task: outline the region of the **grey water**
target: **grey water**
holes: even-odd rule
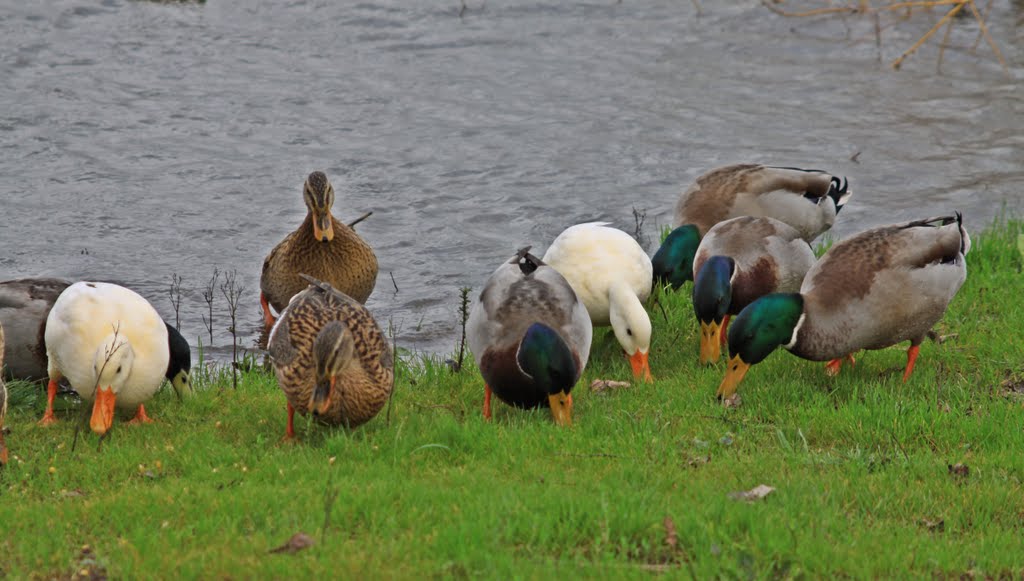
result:
[[[874,19],[867,15],[791,18],[774,14],[756,1],[725,2],[668,0],[492,0],[342,1],[327,0],[167,3],[120,0],[0,1],[0,279],[45,275],[121,282],[148,297],[167,320],[175,320],[167,291],[174,273],[184,278],[180,329],[193,343],[208,342],[202,293],[214,269],[236,272],[243,290],[238,327],[244,346],[251,347],[261,325],[258,296],[259,271],[266,253],[304,218],[301,185],[310,170],[325,170],[338,192],[334,212],[344,222],[373,211],[356,229],[376,250],[381,272],[368,306],[385,328],[392,324],[400,347],[427,353],[450,354],[458,342],[458,288],[479,287],[499,262],[527,243],[541,252],[564,227],[601,218],[632,232],[635,208],[646,213],[645,236],[655,242],[680,191],[702,172],[722,164],[750,161],[824,169],[848,177],[855,195],[834,227],[838,237],[880,224],[962,210],[970,229],[981,230],[1003,210],[1018,211],[1024,201],[1024,7],[1017,0],[995,0],[988,23],[1009,67],[1005,73],[984,40],[972,51],[979,28],[969,16],[955,19],[940,72],[937,68],[940,33],[895,71],[888,65],[936,22],[943,12],[918,11],[902,22],[886,14],[878,44]],[[217,292],[212,353],[223,357],[230,343],[225,299]],[[809,0],[782,4],[786,9],[826,5]]]

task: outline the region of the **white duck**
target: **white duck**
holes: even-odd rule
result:
[[[648,358],[651,336],[651,322],[643,304],[651,292],[653,276],[652,263],[645,251],[630,235],[603,222],[592,222],[569,227],[554,240],[542,260],[562,274],[585,305],[594,326],[611,326],[617,339],[629,358],[635,377],[650,381],[651,377]]]
[[[168,338],[167,329],[161,317],[148,301],[133,291],[114,284],[94,282],[78,282],[68,287],[57,299],[47,318],[45,334],[49,381],[47,410],[40,424],[47,425],[55,422],[52,405],[59,380],[64,377],[85,401],[94,401],[90,427],[95,433],[104,434],[111,428],[115,407],[137,411],[132,423],[150,422],[143,405],[160,387],[169,363]]]

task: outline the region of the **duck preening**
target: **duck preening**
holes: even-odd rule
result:
[[[755,164],[736,164],[715,169],[699,177],[680,197],[675,208],[673,229],[652,259],[655,280],[676,289],[694,277],[693,260],[701,239],[714,225],[729,219],[744,216],[773,218],[793,227],[807,243],[831,228],[838,213],[852,195],[846,179],[823,171]]]

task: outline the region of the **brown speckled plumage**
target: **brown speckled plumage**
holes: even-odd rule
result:
[[[356,427],[372,419],[386,403],[393,388],[393,354],[384,334],[370,313],[363,305],[325,283],[316,281],[294,297],[277,322],[270,336],[268,348],[280,386],[293,408],[303,414],[310,412],[310,402],[315,385],[317,364],[314,343],[321,329],[331,321],[338,321],[344,325],[353,340],[354,350],[352,361],[337,379],[328,410],[317,418],[328,424]]]
[[[837,211],[851,194],[846,188],[846,182],[822,171],[768,166],[757,164],[737,164],[714,169],[700,176],[679,198],[675,210],[673,227],[689,224],[696,225],[701,236],[717,223],[740,216],[763,216],[775,218],[797,229],[805,240],[809,241],[830,228],[834,222]],[[830,193],[835,203],[829,200]]]
[[[314,237],[314,209],[311,205],[312,200],[308,192],[317,192],[316,204],[323,202],[328,212],[333,198],[333,189],[323,172],[313,172],[307,179],[304,198],[307,206],[307,216],[298,229],[291,233],[271,251],[264,261],[260,282],[261,290],[272,307],[279,312],[284,310],[292,296],[306,288],[307,282],[298,275],[305,274],[326,282],[361,303],[365,303],[375,286],[378,269],[377,259],[371,247],[351,228],[331,216],[330,220],[334,235],[332,240],[325,242]]]
[[[908,340],[914,345],[920,344],[930,329],[942,316],[966,278],[965,255],[970,247],[970,239],[957,217],[947,216],[871,229],[833,246],[808,273],[801,288],[804,299],[805,321],[798,331],[797,340],[790,350],[803,358],[822,361],[838,358],[862,349],[879,349]]]

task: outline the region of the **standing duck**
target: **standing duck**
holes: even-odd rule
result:
[[[149,302],[133,291],[115,284],[96,282],[78,282],[69,286],[57,299],[47,317],[45,335],[49,379],[47,410],[39,424],[46,425],[56,422],[52,407],[58,381],[65,377],[82,399],[94,403],[89,427],[98,434],[104,434],[111,428],[116,408],[136,411],[132,423],[151,423],[143,405],[159,390],[169,365],[167,326]]]
[[[392,351],[382,331],[368,310],[361,303],[323,282],[302,274],[309,284],[305,290],[294,296],[273,327],[268,342],[268,350],[281,388],[286,395],[288,416],[286,432],[286,439],[295,438],[293,418],[296,409],[304,415],[311,412],[319,420],[328,424],[354,428],[372,419],[383,407],[392,392],[394,380]]]
[[[641,246],[629,235],[603,222],[592,222],[569,227],[554,240],[543,257],[543,262],[555,269],[566,279],[586,307],[594,326],[611,326],[616,337],[630,361],[634,377],[652,381],[648,358],[652,329],[649,317],[643,305],[650,294],[652,286],[652,262]]]
[[[334,201],[334,189],[323,172],[315,171],[310,174],[304,183],[303,196],[307,209],[307,214],[302,224],[275,247],[265,259],[260,280],[261,304],[267,326],[273,325],[274,319],[270,307],[279,313],[283,311],[293,296],[306,288],[308,283],[299,275],[305,274],[322,280],[360,303],[365,303],[375,286],[378,269],[377,259],[372,249],[353,229],[334,218],[330,211]]]
[[[720,358],[720,346],[726,336],[730,316],[738,314],[742,309],[759,297],[776,292],[797,292],[807,272],[815,263],[815,256],[809,245],[795,228],[772,218],[744,216],[721,222],[710,229],[699,244],[694,261],[693,307],[700,326],[700,361],[704,364],[714,363]]]
[[[489,277],[478,300],[473,306],[467,322],[467,340],[485,382],[484,418],[491,419],[491,393],[510,405],[521,408],[550,407],[555,422],[560,425],[571,425],[572,400],[571,392],[587,363],[593,330],[587,310],[565,278],[553,268],[531,254],[527,246],[503,264]]]
[[[803,239],[809,242],[832,227],[837,215],[852,194],[845,179],[819,170],[767,166],[758,164],[736,164],[715,169],[697,178],[696,182],[683,192],[675,207],[674,228],[652,259],[656,279],[677,289],[696,272],[692,269],[693,258],[701,238],[717,223],[740,216],[772,217],[795,228]]]
[[[7,329],[6,368],[3,373],[16,379],[31,381],[44,380],[47,376],[47,363],[45,339],[46,320],[56,300],[72,284],[65,280],[53,278],[30,278],[0,282],[0,323]],[[165,324],[168,336],[169,363],[165,375],[179,395],[187,395],[192,393],[190,378],[191,361],[189,344],[177,329]]]
[[[825,370],[831,375],[838,373],[842,360],[853,361],[852,354],[861,349],[879,349],[910,340],[903,380],[907,380],[913,371],[921,343],[929,330],[941,318],[966,278],[965,256],[970,248],[970,239],[962,224],[962,215],[957,211],[954,216],[946,216],[871,229],[836,244],[808,272],[798,294],[770,294],[751,303],[736,317],[728,334],[731,357],[726,374],[718,390],[719,397],[732,396],[750,366],[766,358],[774,349],[781,346],[802,358],[814,361],[829,361]]]
[[[7,410],[7,390],[2,375],[0,375],[0,466],[6,465],[9,459],[8,452],[4,438],[4,422]],[[0,369],[2,369],[4,361],[4,351],[5,347],[4,332],[2,325],[0,325]]]

